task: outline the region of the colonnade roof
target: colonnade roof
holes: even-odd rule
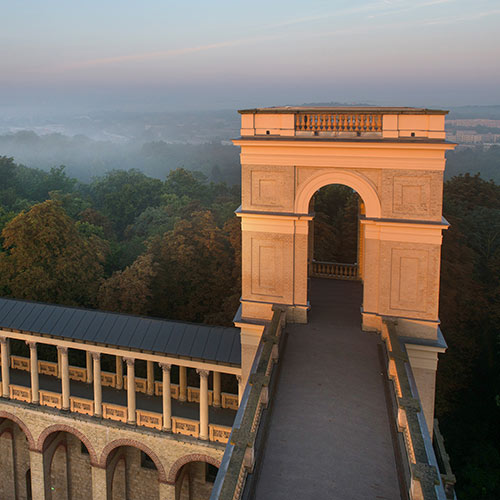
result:
[[[124,314],[5,298],[0,298],[0,328],[56,337],[63,339],[151,352],[238,365],[241,364],[241,346],[238,328],[206,325]]]

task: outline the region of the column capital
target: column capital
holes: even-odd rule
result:
[[[203,378],[207,378],[209,374],[209,370],[200,369],[196,369],[196,372]]]
[[[37,342],[30,340],[26,340],[26,345],[31,349],[36,349],[37,345]]]
[[[236,380],[237,378],[238,383],[241,383],[242,380],[242,376],[240,375],[236,375]]]
[[[7,342],[8,338],[4,336],[0,336],[0,344],[5,345]]]
[[[126,366],[134,366],[135,360],[134,358],[123,357],[123,361],[128,365]]]
[[[57,346],[57,349],[61,354],[66,355],[68,352],[68,348],[64,346]]]
[[[100,360],[101,354],[100,352],[90,352],[91,357],[92,355],[93,360],[97,360],[96,361]]]
[[[172,365],[168,363],[159,363],[159,365],[163,372],[164,371],[170,371]]]

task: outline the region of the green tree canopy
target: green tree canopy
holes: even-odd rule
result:
[[[5,226],[2,233],[4,241],[4,251],[0,256],[0,274],[5,293],[20,298],[71,305],[94,305],[98,288],[103,276],[103,264],[107,248],[106,243],[93,233],[88,237],[83,236],[74,223],[67,215],[58,202],[50,200],[33,206],[29,211],[20,213]]]

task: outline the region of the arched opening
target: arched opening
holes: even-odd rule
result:
[[[29,449],[28,440],[25,433],[17,423],[7,418],[0,418],[0,498],[7,500],[14,500],[18,498],[30,498],[28,495],[28,485],[26,480],[30,462]]]
[[[310,222],[308,244],[308,275],[310,279],[308,294],[313,311],[315,296],[319,294],[323,297],[326,289],[335,294],[335,289],[341,290],[336,293],[348,294],[352,296],[352,300],[356,301],[358,310],[362,303],[363,266],[365,249],[363,227],[359,222],[365,213],[365,206],[363,200],[355,190],[348,186],[337,184],[330,184],[319,189],[311,198],[308,211],[315,216]],[[327,278],[328,283],[322,281]]]
[[[63,431],[54,431],[45,438],[43,445],[43,460],[45,483],[45,499],[50,500],[68,499],[77,500],[88,500],[88,492],[92,490],[91,460],[88,448],[75,434]]]
[[[144,500],[157,500],[159,497],[159,473],[154,460],[149,454],[136,447],[130,446],[118,446],[111,451],[108,456],[106,462],[106,474],[107,496],[108,500],[119,500],[140,498]]]
[[[208,500],[211,494],[214,481],[218,471],[218,467],[205,461],[192,461],[185,464],[179,469],[175,482],[175,500]]]

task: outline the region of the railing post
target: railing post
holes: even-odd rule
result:
[[[115,356],[115,361],[116,383],[116,389],[123,389],[123,366],[122,357],[120,356]]]
[[[185,366],[179,366],[179,396],[178,398],[180,402],[185,402],[187,398],[187,370]]]
[[[243,396],[244,388],[244,387],[242,383],[242,379],[241,375],[237,375],[236,377],[238,382],[238,404],[240,404]]]
[[[9,398],[10,393],[9,389],[10,383],[10,374],[9,351],[9,339],[5,337],[0,337],[1,353],[1,361],[2,383],[2,396],[5,398]]]
[[[147,384],[146,391],[147,395],[153,395],[154,393],[154,368],[153,361],[147,360]]]
[[[62,410],[69,410],[70,404],[70,385],[69,374],[68,351],[67,347],[58,346],[57,348],[60,355],[61,362],[60,366],[62,393]]]
[[[220,372],[214,371],[213,374],[213,406],[216,407],[220,407],[221,405],[221,376]]]
[[[159,363],[162,370],[162,387],[163,409],[163,431],[171,431],[172,427],[171,410],[171,365],[166,363]]]
[[[203,440],[208,440],[209,421],[208,414],[209,409],[208,406],[208,377],[209,373],[207,370],[197,369],[197,372],[200,376],[200,431],[199,438]]]
[[[102,417],[102,385],[101,374],[100,353],[96,352],[92,352],[93,366],[94,392],[94,416],[98,417]]]
[[[87,383],[89,383],[89,384],[93,382],[93,360],[92,355],[90,351],[86,351],[86,363],[87,379]]]
[[[136,397],[135,380],[135,376],[134,359],[130,358],[123,358],[127,365],[127,406],[128,414],[127,423],[133,425],[136,423]]]
[[[32,403],[39,404],[39,382],[38,365],[37,350],[37,346],[36,342],[31,341],[27,341],[30,351],[30,369],[31,383]]]

